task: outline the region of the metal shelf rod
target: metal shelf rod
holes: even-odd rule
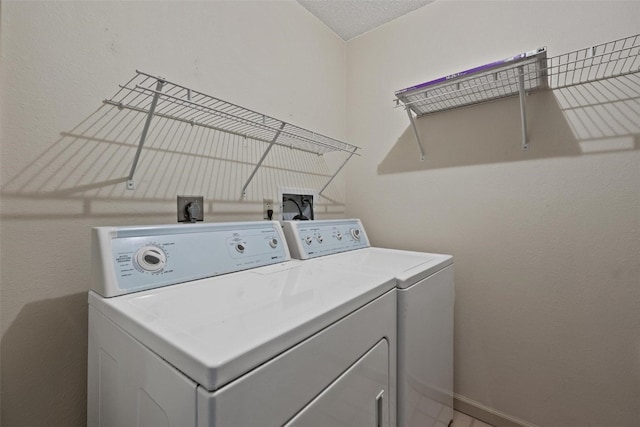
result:
[[[424,149],[423,149],[420,138],[419,133],[412,114],[410,108],[407,107],[406,110],[407,113],[413,130],[420,153],[421,157],[420,160],[424,162],[425,156]]]
[[[156,93],[153,98],[143,129],[141,136],[127,181],[127,189],[134,189],[135,184],[134,183],[133,178],[141,152],[145,142],[150,125],[152,119],[165,81],[158,79],[156,85]]]
[[[246,197],[246,189],[249,184],[252,180],[255,175],[273,146],[278,138],[281,132],[285,128],[285,123],[283,122],[280,127],[280,130],[276,134],[265,151],[256,165],[253,171],[244,185],[242,189],[242,197]]]
[[[525,96],[524,73],[523,66],[519,66],[518,68],[519,76],[518,74],[519,86],[519,91],[520,111],[521,115],[522,143],[522,150],[524,151],[528,150],[527,131],[526,111],[525,106]]]
[[[336,171],[326,183],[323,187],[318,193],[321,196],[324,191],[343,168],[355,153],[355,148],[354,151],[350,153],[350,154]]]

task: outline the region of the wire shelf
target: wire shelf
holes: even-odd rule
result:
[[[480,103],[519,94],[520,75],[522,75],[525,90],[529,92],[539,89],[546,88],[546,48],[541,48],[536,50],[461,72],[405,89],[396,92],[397,104],[401,103],[412,111],[418,116]]]
[[[127,182],[127,189],[134,189],[133,179],[151,122],[156,117],[178,121],[268,143],[267,147],[242,188],[242,195],[246,197],[246,190],[273,146],[277,145],[320,155],[330,152],[345,152],[348,156],[319,192],[320,195],[328,186],[353,155],[358,155],[359,147],[335,139],[291,124],[169,81],[137,70],[136,75],[125,84],[109,99],[102,101],[106,104],[142,113],[147,116]]]
[[[640,72],[640,34],[578,50],[551,58],[548,62],[549,86],[553,89],[557,89],[621,76],[633,73]]]
[[[522,150],[528,150],[527,125],[525,103],[525,94],[539,90],[562,88],[640,72],[640,34],[549,58],[544,47],[485,65],[400,90],[395,92],[396,98],[396,107],[405,107],[414,132],[422,161],[425,156],[420,137],[413,115],[419,116],[476,104],[512,96],[519,95],[522,130]]]
[[[334,151],[342,151],[355,154],[359,147],[305,129],[186,87],[137,70],[136,75],[124,85],[120,85],[120,90],[104,103],[148,114],[152,109],[153,99],[157,97],[155,108],[152,115],[188,123],[197,126],[201,126],[270,143],[275,139],[275,144],[318,154],[323,154]]]
[[[480,103],[519,94],[519,79],[522,74],[524,82],[524,89],[527,93],[542,89],[556,89],[600,80],[640,72],[640,34],[547,58],[546,48],[542,48],[489,64],[397,91],[396,96],[396,105],[408,108],[418,116]]]

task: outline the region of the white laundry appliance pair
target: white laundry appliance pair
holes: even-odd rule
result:
[[[88,426],[263,427],[278,426],[385,427],[395,424],[396,308],[396,282],[392,274],[332,268],[313,261],[291,260],[279,222],[261,222],[127,227],[101,227],[93,230],[93,285],[89,293]]]
[[[395,277],[397,289],[397,386],[397,418],[399,427],[445,427],[451,424],[453,416],[453,337],[454,301],[455,297],[452,256],[372,247],[362,224],[358,219],[322,221],[285,221],[283,227],[292,257],[303,260],[311,260],[332,270],[374,273],[383,275],[390,274]]]

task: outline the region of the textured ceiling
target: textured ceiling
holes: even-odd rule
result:
[[[435,0],[297,0],[300,4],[341,37],[345,41],[349,40],[388,22],[434,1]]]

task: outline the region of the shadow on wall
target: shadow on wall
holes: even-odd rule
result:
[[[246,189],[246,197],[242,196],[242,188],[268,145],[264,142],[159,117],[154,117],[134,176],[135,190],[127,190],[126,184],[147,114],[141,112],[121,109],[110,105],[103,105],[69,132],[61,132],[61,137],[6,183],[2,190],[3,199],[8,201],[3,210],[2,219],[40,219],[86,217],[147,216],[175,212],[176,195],[203,195],[205,200],[205,221],[209,214],[225,220],[244,215],[244,219],[262,220],[263,198],[276,198],[278,186],[321,189],[332,176],[323,156],[275,145]],[[333,182],[326,189],[316,207],[318,213],[339,214],[344,211],[343,197]],[[25,205],[46,202],[46,209],[25,209]]]
[[[625,76],[558,89],[533,93],[527,96],[526,104],[529,150],[521,151],[521,126],[519,101],[517,97],[436,113],[418,118],[416,122],[425,152],[425,160],[420,162],[420,154],[412,128],[408,126],[389,153],[378,167],[378,174],[386,174],[451,167],[507,162],[640,149],[640,74],[631,74]]]
[[[86,393],[83,388],[69,387],[69,384],[86,384],[86,366],[87,322],[78,322],[78,319],[87,319],[87,293],[81,293],[58,298],[44,300],[26,304],[5,332],[0,347],[2,363],[12,369],[3,369],[1,381],[3,406],[10,408],[26,408],[25,399],[30,401],[39,408],[32,411],[3,411],[2,424],[20,426],[43,425],[42,414],[68,414],[74,419],[59,419],[52,416],[45,421],[47,426],[62,426],[81,425],[86,422]],[[78,344],[83,344],[84,351],[78,351]]]

